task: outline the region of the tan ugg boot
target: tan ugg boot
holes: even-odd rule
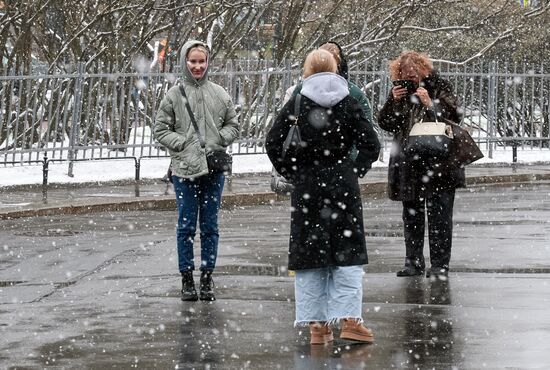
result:
[[[309,324],[310,332],[310,344],[326,344],[333,341],[333,333],[330,327],[324,323],[317,322],[313,322]]]
[[[353,340],[367,343],[371,343],[374,341],[374,337],[372,331],[364,326],[358,320],[354,319],[342,319],[342,328],[340,338]]]

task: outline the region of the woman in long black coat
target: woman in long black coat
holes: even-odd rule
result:
[[[372,332],[361,324],[362,266],[368,262],[363,225],[362,205],[357,178],[364,176],[378,156],[380,145],[376,134],[357,101],[349,95],[347,81],[336,73],[336,62],[330,53],[324,50],[315,50],[307,56],[304,68],[304,81],[300,95],[291,98],[277,117],[266,139],[267,154],[278,172],[296,186],[291,194],[292,215],[289,254],[289,269],[296,271],[296,325],[310,325],[311,344],[327,343],[333,336],[329,324],[343,320],[341,337],[367,342],[373,341]],[[298,120],[303,145],[298,149],[293,148],[283,156],[283,143],[294,121],[295,102],[300,98]],[[358,155],[354,162],[350,157],[350,150],[355,143]]]
[[[455,189],[465,185],[465,177],[464,168],[455,164],[449,159],[424,161],[412,158],[404,151],[412,126],[421,120],[434,121],[436,111],[438,120],[449,120],[459,124],[461,120],[461,113],[457,97],[453,93],[451,85],[436,72],[427,56],[413,51],[406,51],[389,64],[391,79],[396,83],[379,114],[379,127],[394,134],[388,172],[388,191],[390,199],[403,201],[403,216],[406,251],[405,265],[403,269],[397,272],[397,276],[411,276],[424,274],[425,264],[423,253],[425,222],[425,212],[427,207],[431,266],[426,275],[447,276],[450,262],[452,239],[452,223]],[[406,79],[413,85],[408,89],[397,83]]]

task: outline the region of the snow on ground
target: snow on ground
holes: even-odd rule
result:
[[[129,179],[134,179],[135,173],[135,162],[131,160],[114,159],[112,160],[104,160],[75,162],[73,169],[74,177],[68,177],[68,162],[55,162],[49,164],[48,183],[72,183],[97,182]],[[12,166],[2,167],[0,162],[0,187],[5,186],[36,184],[42,184],[42,164]],[[244,154],[234,156],[233,172],[236,174],[270,172],[271,166],[266,154]],[[166,172],[169,162],[168,158],[151,159],[145,158],[141,160],[140,179],[155,179],[162,178]],[[550,162],[550,150],[535,148],[518,148],[518,163]],[[493,151],[493,158],[489,158],[488,152],[483,150],[485,157],[473,165],[512,163],[512,149],[498,149]],[[383,160],[374,163],[373,167],[386,167],[390,152],[384,151]]]

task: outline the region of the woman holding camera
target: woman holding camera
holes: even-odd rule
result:
[[[200,226],[201,254],[200,300],[214,301],[212,274],[216,262],[219,236],[218,225],[218,215],[225,178],[223,172],[213,172],[209,170],[207,162],[207,153],[224,149],[238,137],[238,124],[237,115],[229,95],[222,87],[209,81],[207,76],[209,57],[208,47],[200,41],[188,41],[182,48],[180,57],[183,62],[183,80],[181,85],[171,88],[161,102],[155,122],[154,134],[159,143],[169,150],[171,158],[171,169],[178,210],[177,239],[179,270],[182,276],[182,301],[196,301],[199,297],[196,291],[193,278],[194,262],[193,244],[196,232],[197,218]],[[204,149],[186,106],[186,100],[195,119],[201,136],[205,142]],[[187,99],[183,95],[180,87],[184,89]]]
[[[423,252],[425,221],[425,212],[427,212],[431,268],[426,271],[426,276],[448,276],[452,239],[453,208],[456,188],[465,186],[465,177],[464,168],[452,164],[450,160],[437,159],[422,161],[408,155],[404,151],[412,126],[421,120],[434,122],[436,111],[438,120],[449,120],[457,123],[461,121],[461,113],[457,97],[453,93],[451,85],[437,73],[427,55],[407,50],[390,63],[390,76],[394,85],[385,104],[379,113],[378,123],[381,128],[393,134],[393,141],[388,170],[388,191],[390,199],[402,201],[405,244],[406,248],[405,267],[397,272],[397,276],[409,276],[422,275],[425,270],[425,262]]]

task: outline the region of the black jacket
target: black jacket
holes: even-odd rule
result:
[[[417,97],[411,99],[405,98],[395,101],[391,93],[379,114],[378,121],[380,128],[393,133],[393,140],[388,171],[388,193],[391,200],[411,201],[433,193],[450,190],[465,186],[465,175],[464,168],[456,165],[452,161],[448,160],[437,163],[420,163],[409,158],[404,152],[409,133],[413,125],[422,119],[426,121],[434,121],[434,112],[425,109]],[[434,71],[420,84],[428,91],[438,113],[438,120],[447,120],[457,123],[461,122],[461,114],[458,99],[454,94],[449,83],[440,77],[438,73]]]
[[[292,97],[276,118],[274,123],[266,138],[266,149],[269,157],[277,171],[286,178],[291,180],[295,187],[291,195],[292,212],[291,217],[291,230],[289,250],[289,269],[298,270],[334,266],[347,266],[364,264],[368,262],[363,223],[362,206],[359,189],[358,176],[364,176],[378,156],[380,145],[375,131],[362,112],[362,108],[355,99],[348,96],[330,109],[325,109],[306,97],[302,96],[299,121],[302,138],[306,146],[282,159],[282,151],[283,143],[292,124],[292,116],[296,97]],[[350,158],[350,150],[354,143],[358,150],[358,155],[354,162]],[[326,114],[325,124],[319,125],[317,120],[318,114]]]

